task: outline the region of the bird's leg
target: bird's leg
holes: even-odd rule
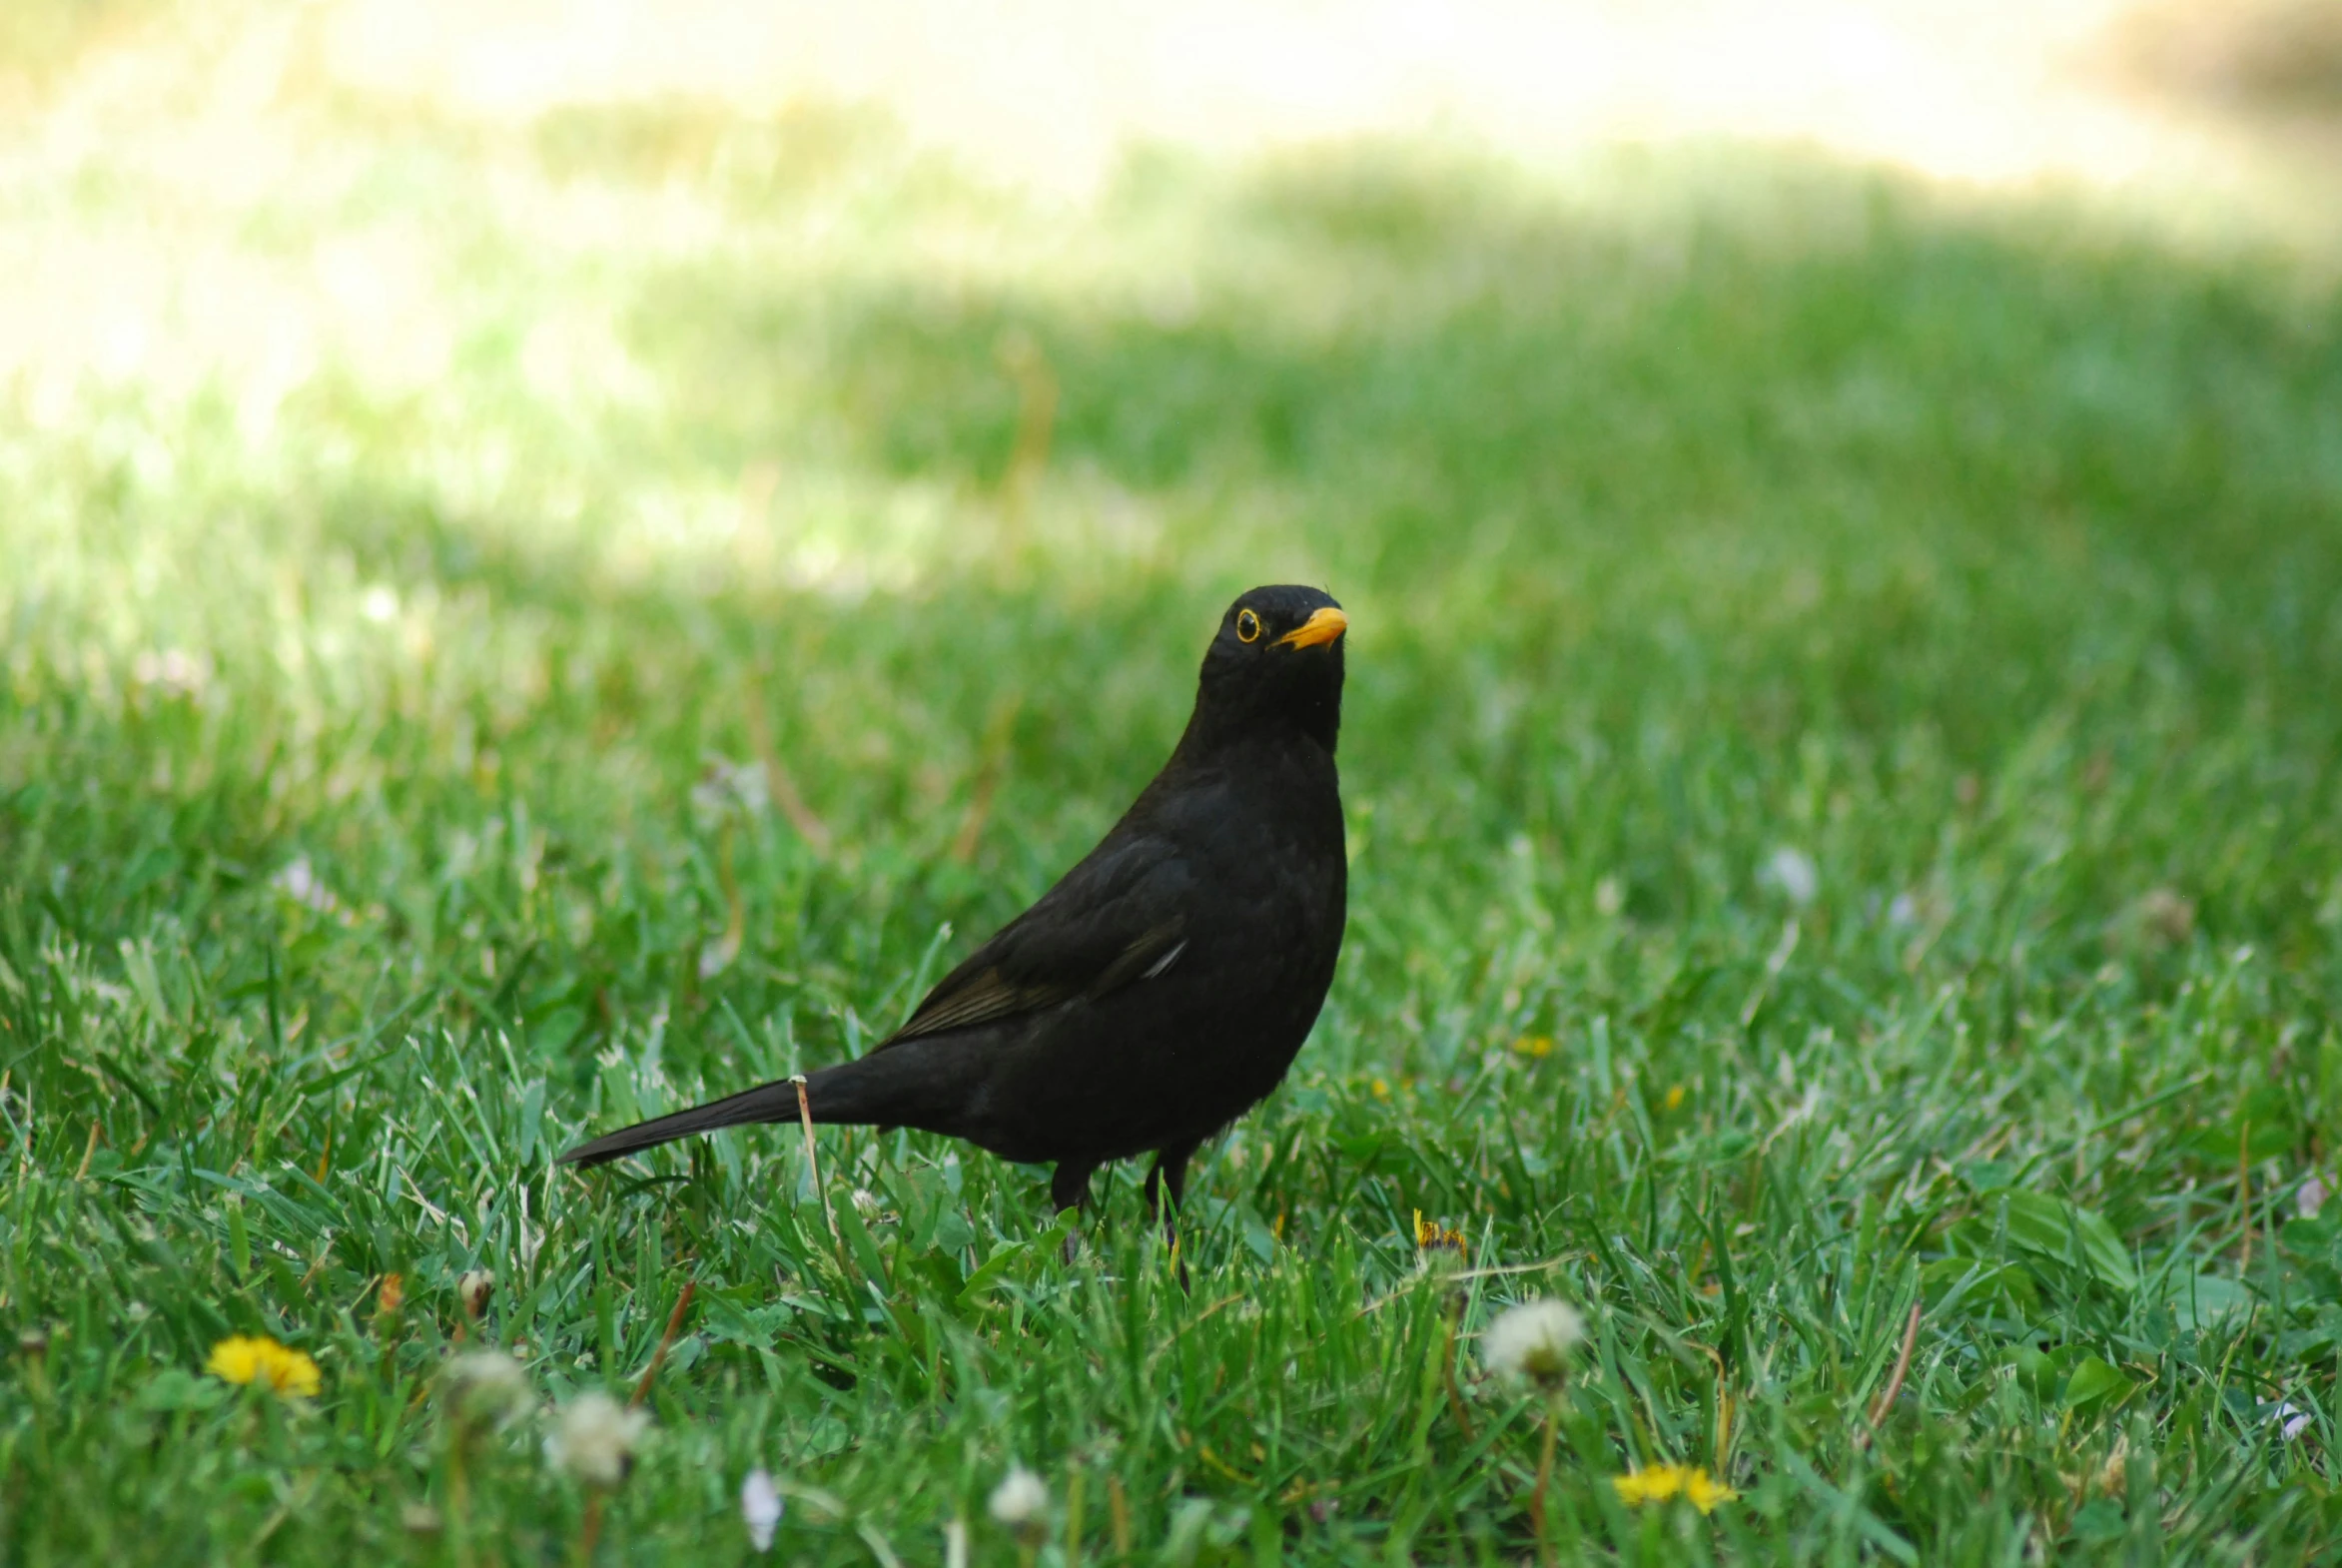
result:
[[[1179,1145],[1169,1146],[1159,1151],[1146,1178],[1145,1193],[1150,1215],[1163,1212],[1162,1199],[1168,1195],[1169,1211],[1174,1213],[1182,1201],[1188,1164],[1199,1147],[1199,1140]]]
[[[1051,1192],[1053,1203],[1059,1212],[1088,1205],[1090,1197],[1090,1182],[1097,1166],[1096,1162],[1087,1163],[1070,1160],[1060,1162],[1053,1175]],[[1064,1240],[1064,1258],[1067,1263],[1073,1263],[1076,1253],[1076,1235],[1070,1230]]]
[[[1146,1193],[1150,1214],[1161,1213],[1167,1240],[1177,1256],[1178,1240],[1176,1217],[1182,1201],[1188,1164],[1199,1146],[1199,1140],[1161,1149],[1147,1176]],[[1188,1284],[1184,1257],[1180,1255],[1177,1266],[1182,1289]]]
[[[1090,1197],[1090,1181],[1098,1164],[1070,1160],[1059,1163],[1053,1175],[1051,1196],[1056,1209],[1060,1212],[1087,1204]]]

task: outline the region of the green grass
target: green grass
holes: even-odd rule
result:
[[[1372,144],[1241,169],[1146,154],[1096,206],[1066,208],[986,187],[849,113],[745,124],[684,106],[495,132],[317,107],[333,178],[277,187],[204,232],[256,270],[343,234],[421,237],[413,374],[331,353],[265,396],[232,374],[15,384],[0,413],[0,1559],[10,1563],[563,1561],[586,1504],[541,1462],[535,1424],[483,1442],[456,1485],[432,1379],[459,1330],[458,1273],[495,1271],[486,1323],[548,1397],[633,1384],[688,1277],[698,1304],[650,1395],[657,1435],[608,1509],[602,1561],[747,1561],[737,1487],[757,1463],[796,1486],[780,1561],[934,1561],[960,1518],[981,1562],[1014,1556],[984,1499],[1014,1459],[1050,1482],[1054,1563],[1078,1486],[1083,1560],[1177,1561],[1522,1561],[1539,1425],[1528,1395],[1480,1375],[1471,1339],[1504,1301],[1552,1292],[1584,1305],[1593,1339],[1570,1392],[1550,1519],[1561,1561],[2303,1562],[2334,1540],[2342,1224],[2294,1217],[2342,1125],[2342,298],[2275,257],[2177,251],[2146,227],[2068,202],[1981,204],[1779,156],[1609,156],[1540,178],[1452,148]],[[1327,583],[1354,615],[1344,751],[1354,910],[1335,992],[1290,1081],[1197,1167],[1178,1291],[1126,1170],[1063,1262],[1039,1174],[922,1136],[824,1132],[818,1195],[793,1129],[741,1131],[584,1176],[548,1163],[576,1135],[864,1049],[942,965],[1048,885],[1150,776],[1177,732],[1207,629],[1237,588],[1289,577]],[[19,233],[121,236],[163,176],[103,156],[9,195]],[[199,1368],[227,1333],[267,1332],[316,1356],[325,1388],[305,1407],[227,1393]],[[1608,1478],[1664,1459],[1708,1466],[1742,1494],[1713,1514],[1625,1511]],[[1451,1292],[1417,1268],[1414,1210],[1465,1231],[1460,1424],[1440,1383]],[[818,823],[698,785],[755,758],[778,762]],[[1902,1394],[1866,1441],[1915,1301],[1923,1322]],[[1785,849],[1816,869],[1810,903],[1782,887]]]

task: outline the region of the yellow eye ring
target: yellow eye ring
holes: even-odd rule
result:
[[[1251,609],[1246,608],[1239,611],[1236,621],[1236,631],[1240,641],[1250,643],[1258,640],[1262,629],[1260,620]]]

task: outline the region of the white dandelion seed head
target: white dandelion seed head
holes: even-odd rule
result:
[[[1492,1373],[1524,1377],[1545,1386],[1555,1385],[1566,1374],[1569,1357],[1585,1336],[1585,1321],[1577,1309],[1564,1301],[1548,1298],[1514,1305],[1495,1318],[1482,1334],[1481,1349],[1484,1363]]]
[[[593,1390],[582,1394],[559,1409],[544,1445],[547,1462],[589,1485],[604,1488],[616,1487],[625,1477],[651,1420],[647,1411],[623,1405],[603,1391]]]
[[[705,758],[701,778],[691,789],[691,801],[696,811],[712,822],[735,812],[750,816],[761,815],[769,805],[769,782],[761,760],[737,762],[711,753]]]
[[[525,1415],[533,1403],[533,1392],[524,1368],[511,1356],[495,1349],[460,1354],[447,1364],[441,1375],[451,1407],[461,1420],[507,1427]]]
[[[741,1489],[741,1512],[754,1549],[760,1553],[769,1551],[785,1511],[785,1503],[770,1473],[761,1467],[748,1472]]]
[[[1015,1463],[989,1498],[989,1511],[996,1520],[1014,1530],[1022,1530],[1037,1524],[1050,1501],[1047,1485],[1040,1476],[1020,1463]]]

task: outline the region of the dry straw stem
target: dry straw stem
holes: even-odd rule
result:
[[[780,757],[765,710],[759,669],[746,673],[746,719],[750,741],[765,772],[768,796],[805,843],[820,857],[827,858],[835,838],[830,828],[807,802],[793,774]]]
[[[1531,1522],[1541,1566],[1551,1568],[1553,1558],[1547,1523],[1547,1499],[1556,1451],[1560,1413],[1558,1396],[1548,1398],[1541,1439],[1539,1464],[1530,1503]]]
[[[2250,1142],[2251,1120],[2248,1116],[2240,1118],[2238,1161],[2238,1212],[2241,1229],[2241,1250],[2238,1275],[2249,1277],[2253,1247],[2252,1212],[2251,1208]]]
[[[817,1148],[810,1111],[807,1082],[805,1075],[794,1075],[790,1081],[795,1089],[799,1110],[809,1173],[812,1180],[821,1197],[825,1217],[834,1243],[839,1247],[842,1265],[842,1233],[837,1223],[826,1186],[822,1181],[819,1170]]]
[[[1007,767],[1013,727],[1021,707],[1021,696],[1014,692],[996,704],[980,746],[979,759],[969,805],[948,853],[957,864],[972,862]]]
[[[1462,1397],[1455,1370],[1458,1328],[1464,1305],[1462,1292],[1454,1292],[1443,1316],[1442,1340],[1439,1351],[1441,1380],[1451,1415],[1465,1441],[1473,1440],[1475,1432]]]
[[[587,1494],[584,1514],[577,1542],[575,1561],[582,1568],[590,1568],[601,1531],[603,1519],[603,1493],[598,1490],[590,1490]]]
[[[1066,1568],[1081,1568],[1081,1540],[1084,1521],[1086,1496],[1086,1472],[1078,1466],[1071,1468],[1068,1478],[1068,1487],[1064,1552]]]
[[[1108,1481],[1110,1509],[1115,1547],[1118,1557],[1129,1558],[1133,1545],[1133,1526],[1126,1490],[1119,1475],[1110,1474]]]
[[[1048,462],[1060,394],[1058,380],[1046,354],[1031,333],[1020,327],[1005,332],[996,344],[995,359],[1017,385],[1020,408],[1014,444],[1002,481],[1004,516],[1000,557],[1014,562],[1026,543],[1032,494]]]
[[[639,1406],[645,1399],[657,1374],[677,1337],[696,1292],[696,1279],[689,1279],[683,1286],[648,1365],[638,1380],[629,1400],[629,1407]]]
[[[1858,1446],[1867,1449],[1875,1438],[1905,1381],[1914,1355],[1922,1317],[1922,1305],[1916,1300],[1911,1309],[1900,1351],[1889,1382],[1869,1413],[1867,1430],[1858,1438]]]

